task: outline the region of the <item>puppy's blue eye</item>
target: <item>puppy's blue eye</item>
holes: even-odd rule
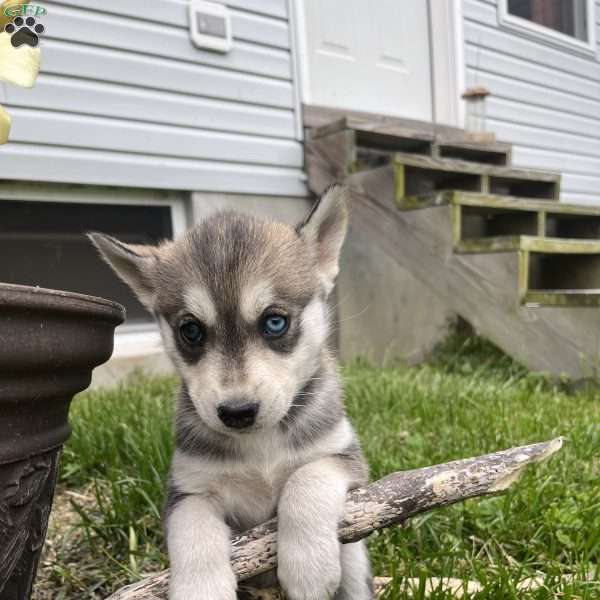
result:
[[[181,337],[188,345],[195,346],[199,345],[204,340],[204,330],[202,325],[196,320],[191,319],[183,322],[178,329]]]
[[[282,315],[269,315],[264,318],[262,330],[264,336],[272,338],[279,337],[286,333],[289,326],[288,318]]]

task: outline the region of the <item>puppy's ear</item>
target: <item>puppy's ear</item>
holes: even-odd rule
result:
[[[122,280],[130,287],[145,306],[152,310],[156,294],[155,273],[158,260],[158,249],[153,246],[136,245],[126,244],[106,234],[93,232],[86,234],[99,251],[102,257]]]
[[[330,187],[316,203],[306,218],[298,227],[299,234],[311,245],[316,248],[319,273],[327,295],[331,290],[339,270],[339,256],[346,233],[348,220],[347,193],[345,188],[337,184]]]

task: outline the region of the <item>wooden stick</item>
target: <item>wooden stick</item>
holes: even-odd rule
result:
[[[545,459],[560,449],[562,445],[562,437],[550,441],[515,448],[482,456],[414,470],[394,473],[368,486],[351,491],[348,495],[345,515],[339,526],[339,540],[344,543],[351,543],[366,537],[374,531],[404,522],[411,517],[438,507],[448,505],[474,497],[496,493],[506,489],[517,480],[526,466]],[[240,582],[277,567],[276,519],[273,519],[233,538],[231,559],[233,570]],[[109,597],[109,600],[167,600],[169,572],[165,571],[121,589]]]

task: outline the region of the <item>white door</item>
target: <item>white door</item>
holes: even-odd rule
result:
[[[305,103],[370,112],[428,121],[432,119],[431,68],[428,0],[297,0],[303,7],[307,54],[304,74],[307,80],[304,84]]]

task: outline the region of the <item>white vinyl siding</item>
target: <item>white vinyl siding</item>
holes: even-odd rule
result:
[[[464,0],[464,25],[467,85],[485,85],[493,94],[487,99],[486,120],[489,129],[495,132],[500,140],[514,144],[513,157],[516,166],[559,171],[563,174],[562,185],[562,199],[572,201],[600,204],[600,64],[597,54],[586,54],[573,49],[561,48],[548,41],[503,27],[498,21],[497,4],[495,0]],[[595,10],[596,41],[600,40],[600,1]]]
[[[25,180],[201,191],[306,196],[292,60],[286,0],[228,0],[234,40],[232,51],[224,54],[196,49],[190,41],[186,0],[65,0],[44,2],[49,12],[42,20],[47,29],[41,43],[42,69],[34,89],[0,85],[0,101],[14,117],[10,143],[0,151],[0,177]]]

